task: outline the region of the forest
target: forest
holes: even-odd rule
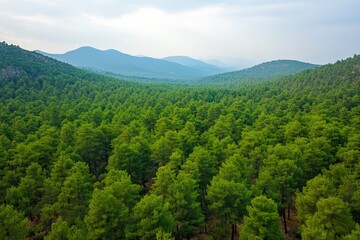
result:
[[[345,240],[360,239],[360,55],[292,75],[255,83],[237,84],[236,88],[225,88],[158,83],[138,83],[90,73],[33,52],[26,51],[16,46],[0,42],[0,239],[77,239],[155,239],[159,240],[182,239],[341,239]]]

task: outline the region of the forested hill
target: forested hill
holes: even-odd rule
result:
[[[0,63],[1,73],[3,77],[10,77],[14,75],[28,74],[33,77],[39,75],[48,71],[53,71],[58,73],[62,73],[67,72],[72,73],[77,71],[77,69],[67,64],[61,64],[58,61],[35,52],[26,51],[14,45],[9,45],[4,42],[0,43]],[[11,70],[13,71],[11,74]]]
[[[91,74],[16,47],[0,43],[0,239],[195,239],[282,239],[286,238],[319,239],[360,239],[360,60],[359,56],[276,80],[246,87],[228,89],[133,83]]]
[[[245,83],[255,83],[270,79],[271,78],[278,77],[295,74],[305,70],[312,69],[319,66],[313,64],[292,60],[276,60],[274,61],[266,62],[253,67],[237,71],[219,74],[217,75],[206,77],[197,81],[197,84],[208,85],[237,86],[241,85]]]

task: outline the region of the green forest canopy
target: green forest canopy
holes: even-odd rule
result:
[[[189,239],[195,237],[210,239],[235,239],[240,235],[241,239],[282,239],[287,236],[300,237],[304,239],[359,239],[360,230],[360,56],[267,82],[234,88],[194,87],[177,85],[136,83],[93,74],[18,47],[0,43],[0,180],[0,239]],[[296,219],[300,226],[288,225]]]

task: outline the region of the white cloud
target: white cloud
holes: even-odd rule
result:
[[[224,17],[225,12],[223,8],[219,7],[208,7],[200,9],[188,11],[184,11],[175,13],[169,13],[159,9],[153,8],[140,8],[128,14],[123,15],[116,18],[106,18],[101,16],[83,15],[88,20],[90,24],[96,28],[101,28],[108,32],[113,32],[115,37],[120,37],[123,35],[130,36],[132,40],[137,39],[131,50],[132,53],[143,54],[147,54],[158,57],[165,56],[169,54],[193,54],[200,50],[204,50],[204,47],[211,45],[215,40],[223,40],[222,34],[232,30],[228,27],[232,24]]]
[[[207,0],[195,1],[185,0],[179,1],[157,0],[152,1],[138,0],[61,0],[57,1],[45,0],[0,0],[0,36],[6,41],[31,49],[39,49],[51,52],[62,52],[85,45],[89,45],[103,49],[114,48],[126,53],[161,57],[169,55],[186,55],[206,59],[215,58],[219,59],[242,58],[252,59],[257,61],[281,58],[291,58],[320,63],[324,63],[349,56],[360,52],[360,18],[357,12],[360,7],[360,2],[356,0],[320,0],[316,1],[304,0],[261,0],[257,1],[247,0],[240,1],[232,0]]]

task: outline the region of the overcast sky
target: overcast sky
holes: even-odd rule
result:
[[[277,59],[293,59],[322,64],[349,57],[360,53],[360,0],[220,0],[95,0],[0,0],[0,40],[31,50],[37,49],[52,53],[62,53],[83,46],[91,46],[101,49],[114,49],[133,55],[144,55],[158,58],[174,55],[185,55],[201,59],[217,59],[227,63],[239,63],[243,58],[255,63]]]

